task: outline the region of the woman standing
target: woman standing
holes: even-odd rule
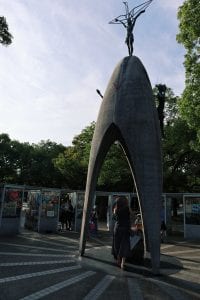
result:
[[[117,265],[121,267],[121,269],[124,269],[125,259],[129,256],[130,252],[130,212],[127,198],[123,196],[120,197],[116,199],[116,205],[114,209],[113,215],[115,222],[113,237],[112,253],[117,260]]]

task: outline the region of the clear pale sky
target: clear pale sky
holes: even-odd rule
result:
[[[37,143],[41,140],[49,140],[66,145],[70,145],[74,136],[96,119],[101,102],[101,99],[95,91],[99,88],[103,94],[113,70],[117,63],[124,57],[128,55],[127,47],[124,42],[126,33],[122,25],[113,25],[107,24],[110,20],[124,13],[124,6],[122,0],[0,0],[0,15],[6,17],[10,31],[14,37],[13,42],[9,47],[0,46],[0,133],[8,133],[11,139],[15,139],[21,142]],[[181,95],[184,88],[184,48],[176,42],[176,35],[178,31],[177,10],[184,0],[153,0],[146,12],[139,17],[136,23],[134,31],[134,54],[141,59],[149,75],[152,86],[158,83],[164,83],[174,91],[175,95]],[[138,0],[129,0],[129,9],[143,2]]]

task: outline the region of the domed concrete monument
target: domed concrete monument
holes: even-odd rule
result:
[[[159,122],[157,112],[154,101],[151,85],[146,71],[141,61],[135,56],[129,56],[122,59],[115,68],[107,87],[100,109],[92,142],[87,179],[81,232],[80,247],[80,255],[84,255],[86,240],[86,236],[89,220],[89,215],[92,208],[99,173],[107,153],[111,145],[117,140],[120,144],[127,158],[133,177],[141,210],[144,229],[145,243],[151,255],[152,269],[154,274],[158,274],[160,265],[160,218],[162,187],[162,171],[161,148],[161,140]]]

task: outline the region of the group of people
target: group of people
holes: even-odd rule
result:
[[[60,230],[66,230],[64,229],[71,231],[75,215],[74,214],[74,207],[73,207],[70,199],[65,200],[63,199],[62,198],[61,202],[59,219],[60,223]],[[96,235],[97,233],[98,228],[97,219],[97,214],[96,207],[93,207],[93,208],[90,214],[89,225],[89,233],[92,235]]]
[[[113,234],[112,253],[117,262],[117,264],[121,269],[125,269],[125,262],[128,257],[130,257],[131,252],[130,251],[130,246],[131,224],[131,212],[128,200],[125,196],[121,196],[117,198],[113,208],[113,219],[115,224]],[[72,223],[74,215],[74,209],[71,203],[70,199],[66,200],[68,201],[61,203],[60,214],[61,229],[72,230]],[[91,212],[89,222],[89,231],[91,235],[96,235],[97,231],[97,212],[95,206]],[[161,242],[163,242],[166,235],[166,226],[164,221],[162,219],[161,226]],[[137,214],[135,221],[135,227],[136,231],[141,230],[140,225],[141,227],[141,215]]]

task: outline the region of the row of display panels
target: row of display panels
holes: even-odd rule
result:
[[[0,227],[4,221],[12,218],[20,218],[24,213],[25,219],[25,227],[38,231],[45,230],[45,228],[50,231],[53,225],[53,231],[56,231],[59,220],[59,213],[60,205],[62,202],[62,190],[58,189],[47,189],[29,190],[22,186],[3,186],[0,190]],[[165,219],[168,228],[175,226],[180,228],[184,231],[184,235],[191,228],[198,228],[199,232],[200,218],[200,194],[163,194],[163,204]],[[84,192],[71,192],[70,197],[75,212],[74,229],[80,231],[84,199]],[[129,195],[130,199],[134,199],[137,196],[133,194],[125,194]],[[100,192],[103,195],[107,195],[109,198],[109,193]],[[47,225],[51,223],[50,227]]]
[[[198,194],[188,195],[190,194],[181,195],[176,194],[173,196],[164,196],[165,210],[166,216],[165,218],[167,223],[170,223],[171,217],[173,217],[182,220],[183,223],[193,225],[200,225],[200,195]]]
[[[40,232],[56,232],[59,228],[59,221],[61,206],[70,200],[74,209],[73,218],[73,230],[80,231],[81,225],[84,200],[84,192],[76,192],[57,189],[46,189],[42,188],[38,189],[28,188],[26,186],[8,185],[0,187],[0,234],[18,233],[23,228],[24,228]]]
[[[22,187],[5,186],[0,189],[0,230],[1,234],[3,232],[7,233],[19,231],[19,227],[21,222],[21,219],[24,218],[24,228],[35,230],[40,232],[43,231],[51,231],[53,232],[57,230],[57,226],[59,214],[60,194],[60,190],[56,190],[52,189],[48,190],[27,190]],[[17,226],[18,230],[11,228]],[[13,223],[13,226],[9,225]]]
[[[19,217],[20,215],[21,209],[26,209],[27,213],[33,216],[34,215],[38,214],[40,209],[41,216],[50,217],[58,217],[58,212],[60,195],[60,191],[53,191],[49,190],[43,191],[38,190],[30,191],[23,190],[19,189],[7,188],[5,189],[1,189],[0,194],[1,200],[2,198],[1,204],[2,218],[7,217]]]

